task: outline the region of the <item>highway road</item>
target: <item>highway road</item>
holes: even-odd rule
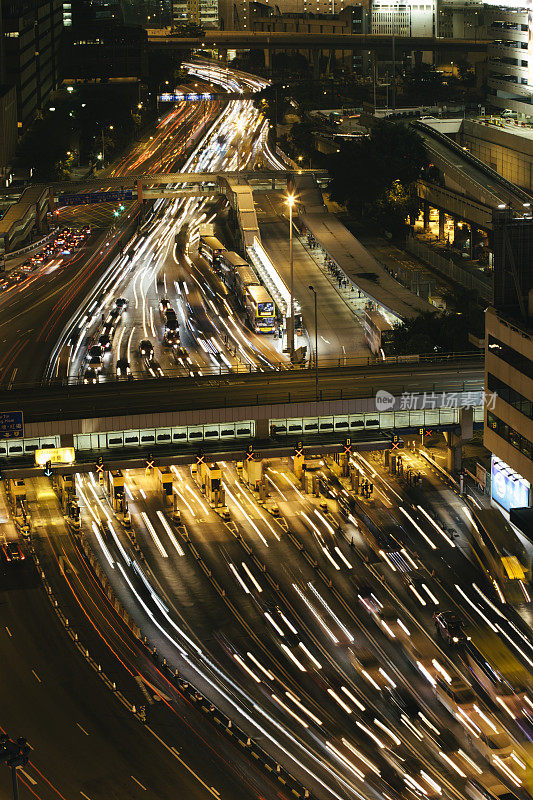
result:
[[[268,465],[266,476],[270,496],[264,509],[239,480],[233,466],[224,463],[224,485],[231,521],[227,525],[212,511],[188,468],[175,468],[175,490],[183,528],[170,523],[156,479],[134,470],[126,475],[127,495],[136,538],[145,557],[143,578],[126,564],[112,537],[102,537],[114,566],[101,560],[115,591],[161,654],[182,671],[254,737],[260,726],[269,750],[319,797],[338,796],[338,786],[350,784],[360,797],[404,795],[403,784],[439,785],[443,798],[463,798],[467,778],[495,772],[512,786],[518,771],[493,760],[471,734],[472,726],[498,725],[515,743],[517,758],[526,760],[523,731],[475,685],[460,655],[434,641],[432,610],[456,610],[471,634],[498,620],[504,641],[528,668],[529,630],[511,608],[497,604],[497,593],[469,555],[469,517],[453,492],[447,491],[417,457],[405,454],[406,463],[423,473],[424,489],[412,491],[384,470],[381,460],[356,456],[357,468],[374,483],[373,504],[358,498],[349,520],[339,517],[334,500],[320,501],[302,493],[290,472],[276,461]],[[434,686],[446,674],[466,682],[477,706],[451,716],[436,699]],[[98,514],[100,489],[84,477],[79,486],[85,528],[95,550],[102,555],[101,546],[87,524],[89,505]],[[372,522],[395,537],[375,544]],[[283,524],[267,513],[275,501]],[[453,541],[448,533],[450,519],[455,532]],[[513,788],[520,794],[520,774]],[[391,698],[402,697],[399,709]]]
[[[104,231],[96,225],[92,236],[81,249],[69,254],[46,259],[43,265],[0,293],[0,309],[3,319],[0,325],[0,384],[4,387],[39,382],[47,373],[54,348],[65,326],[83,302],[107,282],[112,282],[117,265],[108,257],[115,247],[124,248],[130,239],[138,218],[138,208],[133,204],[124,209],[115,226]],[[183,103],[162,118],[151,139],[149,135],[111,170],[111,175],[118,176],[131,170],[175,168],[215,115],[216,110],[212,104],[204,108]],[[64,216],[66,224],[72,223],[72,207],[66,207]],[[62,214],[60,208],[54,219],[62,225]],[[83,225],[87,224],[86,207],[83,207]],[[102,303],[106,296],[99,298]]]
[[[2,606],[1,649],[0,727],[14,737],[25,735],[32,748],[30,762],[19,774],[21,799],[35,797],[46,800],[82,797],[97,800],[119,797],[137,800],[149,798],[175,800],[177,785],[184,796],[195,798],[218,797],[217,793],[209,790],[211,785],[225,797],[240,798],[257,796],[257,792],[223,760],[227,757],[225,742],[206,744],[197,712],[180,703],[179,715],[170,712],[151,714],[150,724],[162,730],[169,748],[176,747],[176,753],[165,747],[119,702],[83,658],[58,622],[35,571],[28,561],[25,566],[0,567],[0,593]],[[7,768],[0,770],[0,794],[9,797],[11,778]],[[125,683],[124,671],[115,659],[113,674],[122,689]],[[211,739],[221,738],[210,730]],[[188,764],[192,772],[181,764],[179,759]],[[82,639],[83,628],[80,622],[79,632]],[[138,691],[139,703],[144,696]]]

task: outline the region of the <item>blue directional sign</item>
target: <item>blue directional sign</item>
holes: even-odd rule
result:
[[[133,200],[133,191],[121,189],[112,191],[101,191],[78,194],[67,194],[58,196],[58,204],[64,206],[74,206],[86,204],[91,204],[118,201],[129,201]]]
[[[0,439],[20,439],[24,438],[24,434],[23,411],[13,411],[11,412],[0,412]]]

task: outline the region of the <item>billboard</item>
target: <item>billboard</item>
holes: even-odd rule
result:
[[[530,484],[504,462],[492,455],[491,470],[491,493],[492,499],[508,512],[513,508],[529,507],[529,502]]]

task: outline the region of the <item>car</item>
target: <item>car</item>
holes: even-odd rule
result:
[[[122,311],[126,309],[128,305],[128,300],[124,298],[118,298],[115,300],[115,304],[116,308],[121,310]]]
[[[122,377],[127,377],[131,375],[131,371],[129,362],[126,358],[122,358],[117,360],[116,368],[117,376]]]
[[[93,368],[89,368],[84,371],[83,382],[85,384],[94,384],[98,383],[98,374]]]
[[[121,309],[114,307],[110,312],[106,321],[108,323],[113,323],[117,320],[121,313]]]
[[[160,306],[160,310],[162,313],[166,313],[168,309],[172,308],[171,307],[171,304],[168,298],[161,298],[159,306]]]
[[[438,613],[434,612],[433,617],[435,625],[437,636],[451,645],[464,645],[469,639],[464,630],[463,622],[459,616],[453,611],[446,611]]]
[[[99,344],[93,344],[88,350],[88,356],[89,358],[96,357],[101,357],[103,354],[103,349],[101,345]]]
[[[404,715],[411,719],[416,719],[418,716],[420,711],[420,707],[409,691],[400,687],[387,687],[385,696],[390,705],[390,707],[395,709],[399,716]]]
[[[10,563],[21,562],[25,560],[25,556],[17,542],[11,541],[7,541],[2,546],[2,557],[5,563]]]
[[[101,347],[102,347],[104,351],[112,349],[111,348],[111,342],[110,337],[107,333],[103,333],[99,338],[98,342]]]
[[[88,368],[96,371],[97,372],[101,371],[103,365],[101,356],[93,356],[88,361]]]
[[[140,355],[145,358],[152,359],[154,354],[153,344],[148,340],[142,340],[139,347]]]

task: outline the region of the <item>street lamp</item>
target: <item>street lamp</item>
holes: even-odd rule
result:
[[[317,309],[317,293],[315,289],[312,285],[309,285],[309,290],[313,291],[314,297],[314,311],[315,333],[315,351],[314,355],[315,367],[315,386],[316,400],[318,403],[319,397],[319,384],[318,361],[318,332]]]
[[[10,739],[6,733],[0,734],[0,762],[11,768],[12,780],[13,800],[18,800],[18,792],[17,767],[25,766],[29,761],[30,748],[25,738],[19,737],[16,742]]]
[[[289,207],[289,224],[290,228],[289,237],[289,249],[290,271],[290,323],[288,329],[288,346],[291,363],[294,358],[294,276],[293,253],[293,229],[292,212],[296,196],[289,194],[286,201]]]

